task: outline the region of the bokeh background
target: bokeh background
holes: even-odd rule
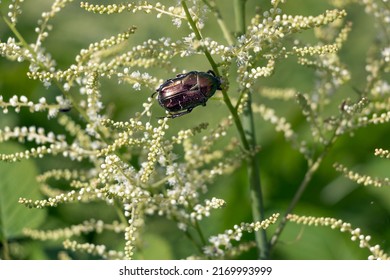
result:
[[[340,162],[356,171],[373,176],[389,177],[389,162],[373,155],[375,148],[389,149],[389,124],[383,124],[360,129],[353,134],[341,137],[325,159],[294,211],[296,214],[339,218],[361,229],[364,234],[372,235],[372,243],[380,245],[385,251],[390,252],[390,189],[359,186],[338,174],[332,166],[334,162]],[[15,209],[19,196],[39,197],[37,184],[32,183],[36,175],[52,168],[76,168],[86,163],[71,162],[60,157],[49,156],[43,159],[35,159],[14,164],[0,163],[0,208],[2,235],[6,235],[15,258],[34,259],[57,259],[61,243],[33,241],[22,236],[21,230],[24,225],[46,229],[64,227],[92,218],[108,220],[116,219],[115,211],[101,204],[78,205],[74,204],[41,210]],[[178,29],[166,15],[157,20],[155,15],[125,13],[117,15],[99,15],[87,12],[79,8],[79,0],[68,6],[51,22],[53,29],[46,43],[46,48],[58,62],[58,68],[64,69],[74,62],[74,57],[91,43],[127,30],[129,26],[136,25],[139,29],[129,38],[129,48],[151,38],[170,37],[176,41],[189,34],[189,29],[185,23]],[[276,212],[283,214],[307,170],[304,158],[285,141],[282,134],[275,132],[272,126],[256,115],[257,138],[262,150],[259,154],[266,211],[269,215]],[[288,224],[271,257],[277,259],[366,259],[369,253],[350,240],[350,236],[327,228],[319,228]],[[348,19],[353,22],[353,28],[348,40],[340,52],[340,56],[351,72],[353,80],[340,90],[328,113],[334,112],[345,97],[356,98],[356,92],[352,89],[364,87],[366,74],[365,67],[366,56],[378,33],[373,20],[360,5],[352,5],[347,7]],[[245,163],[231,175],[221,177],[209,187],[209,191],[204,197],[222,197],[227,203],[226,207],[212,213],[211,217],[202,221],[201,226],[207,236],[219,233],[243,221],[251,222],[251,211]],[[144,237],[146,248],[135,256],[142,259],[181,259],[196,252],[195,247],[176,227],[173,222],[160,217],[152,218],[147,225]],[[47,89],[37,81],[30,80],[26,77],[27,63],[11,62],[0,57],[0,94],[6,100],[14,94],[24,95],[35,102],[44,95],[49,102],[61,93],[53,86]],[[120,84],[114,79],[100,79],[105,106],[112,109],[114,120],[127,120],[140,110],[142,104],[153,92],[143,87],[141,91],[135,91],[130,85]],[[313,70],[298,65],[293,58],[277,64],[273,77],[259,80],[259,86],[294,88],[299,91],[310,93],[314,86]],[[171,121],[169,133],[173,134],[179,130],[192,127],[201,122],[209,122],[211,127],[228,113],[218,93],[208,103],[206,107],[196,108],[191,114]],[[42,126],[47,131],[64,133],[55,119],[48,119],[44,113],[31,114],[23,108],[18,115],[12,110],[7,114],[0,113],[0,128],[18,126]],[[23,3],[23,13],[19,18],[18,29],[27,42],[34,42],[36,37],[34,30],[41,13],[48,10],[53,0],[34,0]],[[264,100],[260,96],[254,95],[254,102],[265,102],[281,116],[285,116],[302,138],[310,132],[297,103]],[[317,15],[332,7],[325,1],[293,0],[282,6],[285,14]],[[192,70],[207,71],[210,67],[203,56],[179,57],[172,61],[179,72]],[[117,249],[124,245],[118,236],[111,234],[91,234],[80,238],[86,242],[105,243]],[[203,34],[226,44],[213,16],[207,19]],[[229,28],[234,31],[234,14],[232,2],[219,0],[218,4]],[[269,1],[247,0],[247,21],[254,15],[256,6],[265,11],[269,8]],[[0,143],[0,153],[28,149],[32,144]],[[164,80],[173,76],[164,69],[146,69],[149,73]],[[0,19],[0,37],[3,42],[12,34]],[[315,40],[312,30],[298,35],[303,40],[313,44]],[[156,117],[165,112],[157,104],[152,108]],[[250,251],[240,257],[246,259],[256,258],[255,251]],[[232,137],[238,137],[233,128],[230,136],[218,144],[222,146]],[[231,80],[230,94],[234,97],[235,80]],[[74,258],[88,258],[89,256],[69,253]],[[3,0],[0,8],[4,13],[8,1]],[[176,5],[176,1],[162,1],[167,6]],[[80,120],[76,112],[70,111],[75,120]],[[103,5],[109,1],[100,1]]]

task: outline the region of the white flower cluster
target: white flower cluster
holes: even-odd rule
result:
[[[15,38],[11,37],[9,37],[6,43],[0,42],[0,55],[4,57],[6,57],[12,60],[16,59],[20,62],[24,60],[24,58],[22,55],[22,51],[21,47],[17,44],[16,43]]]
[[[106,246],[104,245],[99,245],[88,243],[79,243],[76,241],[72,241],[67,239],[63,243],[64,248],[69,250],[71,251],[80,252],[84,252],[93,255],[101,257],[104,259],[111,259],[115,260],[124,258],[124,256],[123,252],[112,250],[108,250]]]
[[[114,232],[124,232],[124,228],[122,224],[117,221],[115,221],[111,224],[106,223],[100,220],[89,219],[91,220],[84,221],[82,224],[74,225],[68,228],[64,228],[52,230],[43,231],[39,230],[27,229],[24,230],[24,234],[38,240],[55,240],[64,238],[68,239],[75,236],[79,236],[86,233],[95,232],[99,234],[106,230],[110,230]]]
[[[380,156],[380,157],[389,159],[390,157],[390,151],[388,150],[383,149],[379,148],[380,149],[375,149],[375,154],[376,156]]]
[[[335,169],[340,172],[344,174],[344,176],[355,182],[364,186],[372,186],[377,187],[390,186],[390,178],[384,178],[372,177],[368,175],[364,175],[350,170],[346,167],[343,165],[338,163],[334,165]]]
[[[204,251],[205,255],[214,258],[220,258],[224,256],[230,252],[228,251],[234,250],[234,243],[240,241],[243,235],[243,233],[257,231],[261,229],[265,229],[276,222],[279,214],[274,214],[264,221],[253,223],[242,223],[239,225],[235,225],[233,229],[226,230],[223,234],[219,234],[215,236],[212,236],[208,239],[211,245],[204,247]]]
[[[210,215],[210,211],[211,209],[215,209],[223,207],[225,205],[225,201],[221,199],[218,199],[214,197],[210,200],[205,200],[205,205],[198,204],[194,206],[194,210],[196,210],[190,214],[191,219],[201,220],[203,217],[207,217]]]
[[[345,177],[357,183],[358,184],[365,186],[372,186],[377,187],[390,186],[390,179],[389,177],[381,178],[376,177],[372,177],[368,175],[364,175],[356,172],[351,171],[350,169],[339,163],[334,163],[334,167],[337,171],[342,173]],[[375,156],[378,156],[382,158],[390,158],[390,155],[388,150],[380,149],[375,149]]]
[[[323,217],[301,216],[291,214],[287,216],[288,221],[300,224],[312,226],[324,226],[329,227],[332,229],[338,229],[342,232],[347,232],[351,234],[351,241],[359,241],[359,248],[366,248],[370,250],[371,254],[368,258],[371,259],[390,259],[390,257],[381,250],[379,245],[375,245],[373,246],[368,243],[371,239],[370,235],[365,235],[361,234],[361,230],[359,228],[353,229],[350,223],[343,222],[342,220],[333,218]]]
[[[31,113],[36,112],[40,112],[47,111],[48,118],[52,118],[56,116],[61,111],[67,111],[71,109],[70,101],[66,99],[62,96],[57,96],[56,98],[57,104],[48,104],[45,97],[41,97],[37,103],[30,101],[26,96],[22,95],[21,96],[15,95],[9,98],[8,102],[4,100],[3,96],[0,95],[0,108],[2,108],[4,114],[7,114],[9,111],[9,107],[13,108],[17,114],[20,112],[21,108],[28,108]]]
[[[4,129],[0,129],[0,142],[10,141],[8,140],[14,139],[22,143],[29,141],[34,142],[39,146],[26,151],[13,154],[0,154],[0,160],[4,161],[15,162],[21,159],[27,159],[31,157],[42,157],[46,154],[57,154],[69,150],[69,147],[65,141],[65,135],[57,135],[52,132],[46,133],[43,128],[38,128],[34,126],[29,127],[16,127],[12,128],[6,127]]]
[[[133,3],[129,3],[102,5],[95,5],[88,2],[81,2],[80,4],[81,8],[83,8],[88,11],[101,14],[108,14],[121,13],[125,11],[135,13],[140,12],[144,12],[148,14],[154,11],[157,15],[157,18],[159,18],[163,15],[169,15],[174,21],[175,19],[174,25],[179,26],[181,25],[177,21],[185,19],[185,15],[183,11],[180,7],[176,6],[171,6],[167,7],[159,2],[151,4],[146,1],[139,1],[137,4]]]

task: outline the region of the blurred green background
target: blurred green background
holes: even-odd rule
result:
[[[372,244],[379,244],[385,251],[390,252],[390,190],[386,188],[361,187],[339,175],[332,166],[334,162],[340,162],[362,173],[382,177],[389,176],[389,162],[373,155],[375,148],[389,148],[389,126],[386,124],[362,128],[353,135],[346,135],[340,138],[323,163],[294,212],[301,215],[324,216],[339,218],[361,228],[363,233],[372,235]],[[129,26],[136,25],[138,29],[129,39],[129,48],[151,38],[169,37],[177,41],[190,32],[185,22],[178,30],[167,16],[157,19],[154,13],[147,15],[141,12],[137,14],[125,13],[118,15],[99,15],[87,12],[79,8],[79,0],[68,6],[51,22],[54,29],[44,45],[57,62],[60,69],[64,69],[74,62],[74,57],[91,43],[127,30]],[[307,166],[301,155],[288,144],[280,133],[276,133],[271,126],[256,115],[256,125],[258,141],[261,146],[260,158],[262,183],[264,190],[266,211],[269,215],[276,212],[283,213],[304,176]],[[367,250],[358,248],[358,244],[350,241],[350,236],[327,228],[304,227],[289,223],[271,257],[277,259],[366,259],[369,254]],[[243,221],[251,222],[251,211],[245,164],[236,173],[218,179],[210,188],[205,197],[222,197],[227,203],[226,207],[212,213],[211,217],[202,221],[201,226],[206,236],[215,235]],[[347,42],[340,52],[341,59],[352,73],[352,80],[340,93],[340,100],[348,96],[353,99],[357,95],[351,87],[362,88],[365,82],[365,63],[366,55],[377,34],[372,18],[365,14],[362,6],[353,5],[347,8],[348,20],[353,21],[353,29]],[[145,249],[135,257],[150,259],[180,259],[196,252],[194,247],[171,221],[159,217],[150,219],[145,232]],[[76,168],[81,164],[50,156],[43,159],[31,160],[13,165],[0,163],[0,176],[0,189],[0,203],[6,205],[5,194],[12,193],[15,205],[19,196],[37,198],[37,184],[22,188],[26,183],[20,182],[19,175],[38,174],[53,168]],[[116,219],[114,211],[103,205],[97,203],[88,205],[69,205],[43,210],[26,210],[30,218],[28,226],[44,228],[63,227],[79,223],[88,218]],[[0,94],[6,100],[14,94],[23,95],[36,102],[42,95],[52,101],[59,92],[54,86],[46,89],[37,81],[30,80],[26,77],[27,63],[11,62],[0,57]],[[145,88],[136,92],[130,85],[120,84],[114,79],[101,79],[103,100],[106,106],[114,106],[113,120],[126,120],[139,110],[141,105],[153,93]],[[5,217],[3,212],[3,225],[17,225],[7,233],[11,247],[16,257],[30,259],[55,259],[61,247],[60,243],[32,241],[22,237],[20,229],[27,224],[11,217]],[[273,87],[292,87],[301,92],[310,92],[314,85],[312,70],[298,65],[291,59],[278,64],[273,77],[259,80],[259,85]],[[201,122],[210,122],[210,128],[228,113],[218,93],[204,108],[196,108],[190,115],[172,120],[169,133],[174,134],[181,129],[190,128]],[[43,126],[45,130],[60,133],[64,132],[55,119],[47,119],[46,114],[31,114],[24,109],[18,115],[12,112],[0,115],[0,128],[18,126]],[[36,37],[34,30],[41,13],[48,10],[53,0],[35,0],[23,3],[23,13],[19,18],[18,29],[28,42],[34,42]],[[278,114],[286,117],[296,131],[307,133],[308,128],[296,103],[274,101],[266,104],[276,109]],[[326,1],[294,0],[283,6],[283,11],[288,14],[317,15],[331,8]],[[179,72],[192,70],[207,71],[210,67],[202,55],[171,60]],[[118,241],[118,237],[110,234],[91,234],[80,238],[85,242],[105,243],[117,250],[124,244]],[[207,19],[203,34],[220,42],[226,44],[213,16]],[[234,13],[231,2],[219,0],[218,4],[229,28],[234,31]],[[254,15],[255,6],[265,10],[269,9],[269,1],[247,0],[247,21]],[[139,69],[164,80],[173,76],[162,69]],[[18,144],[6,144],[0,143],[0,153],[25,149]],[[3,42],[12,35],[4,23],[0,20],[0,37]],[[314,43],[313,31],[307,31],[300,37],[310,43]],[[157,104],[152,108],[155,116],[163,115],[163,111]],[[255,251],[250,251],[241,258],[255,258]],[[235,98],[234,83],[232,79],[230,95]],[[177,1],[162,1],[166,6],[175,5]],[[10,1],[2,1],[1,8],[2,12]],[[254,102],[264,102],[259,96],[254,96]],[[71,255],[76,258],[87,258],[87,255]],[[75,120],[79,119],[75,112],[70,111]],[[13,190],[9,185],[6,181],[13,181]],[[229,140],[225,139],[220,143],[221,147]],[[231,136],[237,137],[235,131],[231,130]],[[105,4],[109,1],[90,1]],[[273,233],[274,227],[268,232]]]

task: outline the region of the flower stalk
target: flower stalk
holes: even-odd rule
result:
[[[247,139],[249,146],[249,157],[247,163],[247,169],[250,192],[252,211],[253,221],[258,222],[265,219],[263,198],[260,175],[260,166],[257,154],[252,152],[256,150],[257,142],[252,108],[252,100],[251,93],[249,93],[244,107],[243,117],[242,117],[245,134],[245,138]],[[246,29],[245,16],[245,8],[246,0],[235,0],[235,9],[236,27],[238,35],[245,34]],[[255,237],[260,260],[261,259],[267,259],[269,256],[268,242],[265,228],[255,232]]]
[[[245,107],[243,116],[243,120],[241,121],[238,115],[237,110],[233,105],[228,95],[226,90],[222,89],[223,98],[233,118],[239,133],[243,145],[248,154],[247,166],[248,170],[248,177],[251,196],[253,221],[256,222],[261,221],[265,218],[264,213],[263,198],[260,181],[260,169],[258,159],[256,155],[253,151],[256,150],[257,143],[255,135],[255,129],[252,110],[251,107],[251,99],[250,94]],[[245,4],[246,0],[235,0],[236,18],[236,22],[239,34],[245,34]],[[261,229],[255,233],[257,246],[259,251],[259,258],[264,259],[268,258],[268,243],[265,230]],[[189,11],[185,1],[180,1],[185,12],[190,25],[198,40],[202,40],[202,37]],[[219,76],[219,71],[215,62],[207,48],[203,50],[215,73]]]
[[[245,150],[250,151],[250,146],[245,136],[245,132],[240,119],[238,115],[237,111],[233,105],[227,93],[226,89],[222,88],[223,99],[229,110],[233,118],[235,124],[239,133],[241,140]],[[202,37],[189,11],[185,1],[181,1],[182,6],[185,12],[190,25],[195,35],[198,40],[202,40]],[[216,75],[220,76],[219,70],[217,65],[207,48],[204,48],[203,50],[206,56]]]

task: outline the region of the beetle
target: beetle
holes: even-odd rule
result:
[[[158,101],[161,107],[170,112],[168,117],[175,118],[190,113],[194,108],[200,105],[206,106],[206,103],[209,98],[213,96],[216,90],[221,90],[221,78],[215,75],[213,71],[209,70],[206,74],[206,72],[191,71],[185,74],[178,74],[174,79],[169,79],[159,86],[155,93],[153,93],[152,97],[158,92]]]

